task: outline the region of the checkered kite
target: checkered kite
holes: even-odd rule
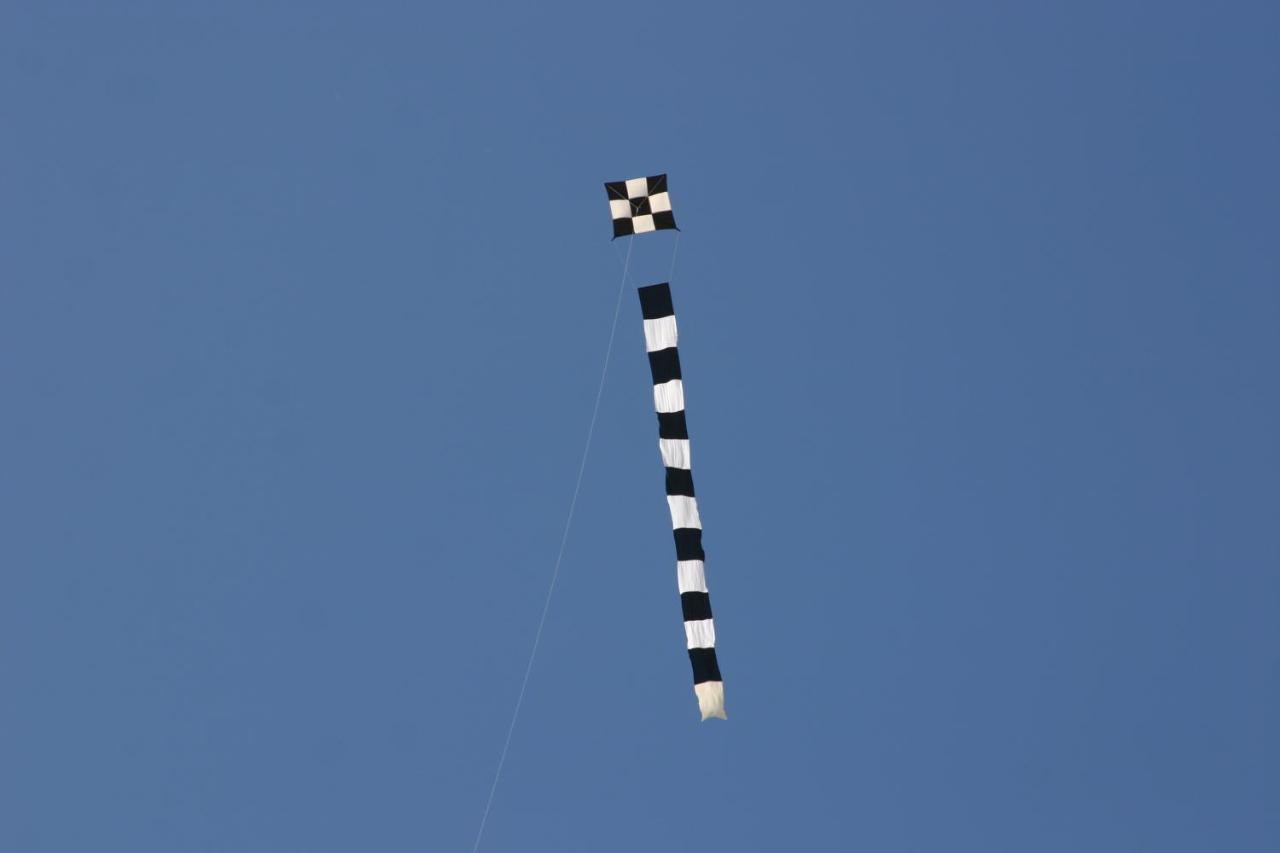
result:
[[[677,229],[675,222],[667,189],[667,175],[660,175],[606,183],[615,237],[647,233],[659,230]]]
[[[694,688],[703,720],[714,717],[725,719],[723,684],[716,655],[716,637],[705,574],[705,556],[702,546],[702,527],[691,474],[689,437],[686,423],[683,379],[677,347],[678,334],[669,284],[664,282],[639,288],[646,347],[653,381],[653,396],[659,427],[659,449],[665,472],[667,502],[671,517],[677,560],[677,576],[687,649],[693,672]],[[667,189],[666,174],[606,183],[615,237],[676,228]]]

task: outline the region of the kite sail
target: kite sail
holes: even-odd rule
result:
[[[705,574],[705,557],[702,545],[702,528],[691,474],[689,437],[686,423],[683,379],[678,352],[678,332],[669,283],[664,282],[639,288],[646,347],[653,380],[653,394],[659,429],[659,451],[665,469],[667,501],[671,516],[677,563],[677,575],[687,648],[693,671],[694,688],[703,720],[714,717],[726,720],[723,686],[716,655],[716,638]],[[606,183],[615,237],[676,228],[664,175]]]
[[[658,230],[677,229],[667,191],[667,175],[662,175],[606,183],[615,237],[647,233]]]

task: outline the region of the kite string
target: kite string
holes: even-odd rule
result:
[[[567,515],[557,556],[520,690],[473,848],[473,852],[478,851],[525,696],[535,658],[546,621],[562,562],[593,436],[612,353],[622,298],[627,279],[632,248],[633,238],[629,238],[627,252],[617,296],[610,334],[587,435],[573,492]]]

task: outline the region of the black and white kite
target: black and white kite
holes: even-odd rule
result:
[[[647,233],[659,230],[677,229],[675,222],[667,189],[667,175],[661,175],[606,183],[615,237]]]
[[[684,387],[677,346],[678,335],[669,283],[661,283],[639,288],[646,346],[653,380],[653,397],[659,425],[659,450],[665,470],[667,503],[670,511],[677,558],[677,575],[687,648],[693,671],[694,688],[703,720],[714,717],[725,719],[723,684],[716,656],[716,638],[706,580],[701,524],[690,467],[690,444],[685,415]],[[606,183],[615,237],[676,228],[667,189],[667,175],[663,175]]]

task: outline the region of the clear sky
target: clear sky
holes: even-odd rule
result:
[[[671,234],[639,240],[581,501],[533,677],[484,839],[484,851],[1161,851],[1280,850],[1280,398],[1279,8],[1274,2],[848,3],[11,3],[0,12],[0,849],[17,853],[470,851],[524,669],[576,473],[620,275],[602,182],[667,171],[682,233],[673,281],[729,721],[699,724],[685,650],[636,286],[667,278]]]

